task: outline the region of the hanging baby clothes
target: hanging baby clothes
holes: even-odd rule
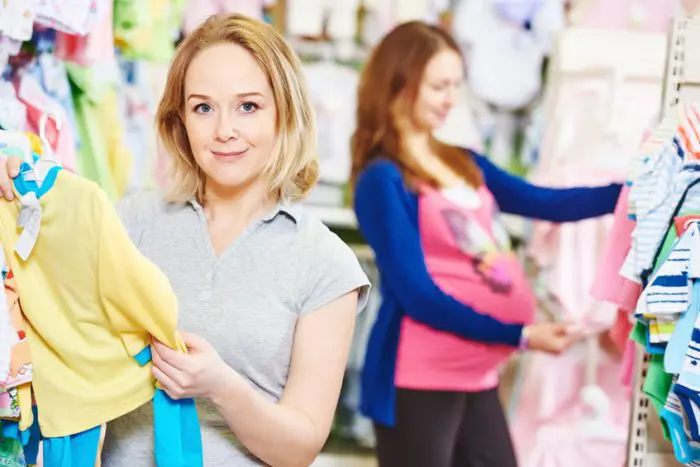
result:
[[[227,13],[238,13],[259,20],[263,20],[263,13],[264,9],[273,5],[277,0],[189,0],[183,12],[183,23],[182,30],[185,35],[189,35],[208,18],[212,15]]]
[[[3,337],[3,343],[7,342],[11,343],[8,370],[4,375],[0,375],[0,433],[0,441],[5,442],[11,441],[16,443],[22,455],[32,464],[36,463],[36,452],[31,447],[24,452],[22,445],[27,444],[32,434],[30,429],[34,423],[34,415],[31,385],[33,372],[29,352],[29,344],[26,337],[26,327],[24,317],[19,302],[13,275],[4,258],[4,251],[0,250],[0,271],[3,284],[0,290],[0,306],[6,313],[9,320],[9,330],[13,335]],[[6,453],[8,460],[18,461],[16,451]]]
[[[610,339],[622,354],[623,358],[620,379],[625,386],[631,389],[633,368],[636,350],[629,340],[629,335],[633,326],[630,319],[630,314],[636,307],[637,301],[642,289],[640,285],[623,277],[619,272],[631,245],[631,235],[636,224],[628,216],[629,197],[630,187],[624,185],[615,210],[613,224],[602,255],[603,259],[600,263],[591,286],[591,296],[600,301],[610,303],[618,308],[615,321],[609,332]]]
[[[12,321],[13,329],[18,339],[12,349],[10,371],[7,379],[0,382],[0,390],[4,389],[9,391],[13,391],[16,399],[16,407],[19,411],[19,430],[24,431],[30,428],[34,421],[32,405],[31,383],[33,379],[33,365],[31,359],[29,344],[26,331],[27,327],[20,303],[14,276],[11,270],[5,265],[2,271],[5,298]]]
[[[153,118],[152,111],[156,104],[155,100],[158,96],[153,96],[144,76],[145,63],[141,61],[121,61],[122,82],[118,91],[119,105],[119,113],[122,117],[124,122],[124,144],[132,156],[133,161],[130,174],[128,174],[128,185],[124,191],[125,195],[135,191],[154,189],[155,185],[154,170],[156,166],[156,154],[151,153],[149,144],[154,137],[155,130],[152,124]]]
[[[564,320],[574,322],[587,332],[597,333],[607,329],[612,325],[616,317],[616,310],[613,305],[600,303],[590,295],[590,287],[600,263],[613,221],[612,216],[565,224],[555,224],[539,221],[535,223],[527,251],[528,255],[533,259],[541,270],[540,274],[548,297],[556,303],[559,317]],[[535,181],[545,186],[563,186],[592,185],[619,180],[624,175],[611,171],[583,169],[581,163],[571,163],[556,170],[552,170],[533,177]],[[571,264],[577,265],[576,276],[571,274]]]
[[[123,141],[123,127],[120,120],[116,85],[112,82],[103,82],[93,73],[94,69],[71,64],[67,64],[75,105],[75,111],[81,143],[78,161],[78,172],[83,176],[97,183],[112,200],[120,198],[126,188],[131,167],[131,156]]]
[[[669,23],[672,18],[681,13],[681,2],[677,0],[586,0],[573,2],[570,17],[573,24],[578,27],[609,29],[627,29],[650,32],[667,33]]]
[[[29,40],[32,35],[33,27],[36,17],[39,5],[25,0],[5,0],[2,6],[2,15],[0,15],[0,34],[8,37],[15,41],[21,42]]]
[[[59,31],[56,35],[54,54],[60,59],[84,66],[111,66],[107,63],[115,61],[114,45],[113,20],[114,0],[101,0],[104,10],[100,12],[90,30],[84,35],[71,34]]]
[[[467,82],[474,95],[492,109],[493,127],[486,130],[485,139],[491,138],[491,156],[496,163],[502,166],[508,166],[513,156],[517,133],[522,124],[521,118],[513,112],[522,110],[532,103],[539,94],[542,86],[542,66],[554,37],[564,26],[564,14],[561,0],[531,0],[524,2],[529,12],[527,19],[517,23],[500,13],[497,3],[492,0],[461,0],[455,11],[452,27],[453,34],[462,47],[467,68]]]
[[[375,45],[385,35],[396,26],[401,23],[415,20],[422,21],[432,24],[438,24],[442,13],[449,11],[450,5],[450,0],[363,0],[365,15],[363,21],[363,42],[371,46]]]
[[[627,215],[630,187],[625,185],[622,190],[614,215],[614,221],[602,256],[603,260],[596,271],[595,278],[591,287],[591,294],[598,300],[610,302],[628,313],[634,310],[642,287],[637,283],[624,278],[619,272],[631,245],[631,236],[636,225]]]
[[[699,115],[697,104],[687,103],[676,106],[672,116],[667,114],[642,147],[630,172],[630,217],[636,220],[631,248],[619,273],[645,286],[634,311],[636,323],[631,336],[650,356],[643,389],[660,418],[664,436],[672,441],[676,459],[683,464],[696,465],[700,460],[698,419],[700,386],[695,370],[698,352],[698,311],[700,307],[700,273],[696,268],[700,251],[700,180],[697,170]]]
[[[317,118],[318,132],[318,143],[317,147],[320,170],[319,177],[321,181],[334,184],[343,184],[348,182],[351,166],[350,139],[355,128],[355,116],[351,109],[356,109],[356,90],[359,85],[359,74],[350,67],[323,61],[318,63],[306,64],[302,67],[306,77]]]
[[[536,3],[531,1],[527,5],[533,5],[528,19],[522,24],[511,22],[500,15],[492,0],[462,0],[456,10],[452,29],[458,42],[465,45],[468,79],[471,88],[477,97],[504,110],[520,109],[529,104],[541,90],[541,69],[544,58],[550,48],[554,35],[564,27],[563,7],[561,0],[542,0]]]
[[[357,31],[357,12],[361,0],[287,0],[286,8],[287,12],[287,33],[294,37],[319,37],[324,31],[324,21],[326,33],[334,40],[343,41],[353,40]]]
[[[448,11],[450,4],[450,0],[394,0],[393,5],[393,19],[396,24],[412,21],[423,21],[434,24],[438,23],[440,14]]]
[[[522,377],[522,386],[513,410],[512,434],[520,464],[527,467],[553,466],[599,466],[618,465],[624,462],[629,408],[629,396],[625,388],[620,385],[621,361],[613,355],[607,353],[597,339],[592,344],[602,357],[594,370],[596,385],[605,394],[610,410],[600,424],[605,425],[608,433],[591,434],[585,427],[586,423],[596,423],[595,419],[589,420],[591,408],[581,395],[587,384],[584,378],[589,357],[585,347],[580,345],[556,356],[541,354],[532,355],[526,362]],[[527,252],[541,270],[540,278],[544,291],[542,300],[553,303],[556,320],[570,323],[591,339],[611,328],[617,317],[617,309],[614,305],[599,302],[590,295],[590,285],[601,262],[613,221],[611,216],[567,224],[535,223]],[[569,161],[569,163],[550,170],[543,170],[533,178],[536,182],[548,186],[591,185],[624,178],[624,171],[601,168],[583,168],[584,161]],[[571,264],[576,265],[576,275],[571,274]]]
[[[4,389],[4,382],[10,379],[11,371],[11,362],[12,350],[15,345],[19,343],[19,337],[13,325],[10,313],[10,309],[7,305],[4,295],[4,291],[0,289],[0,391]],[[0,264],[4,263],[1,252],[0,253]]]
[[[25,107],[17,97],[15,89],[12,83],[0,80],[0,127],[7,130],[18,131],[24,130],[26,123],[27,116]]]
[[[60,454],[82,449],[80,439],[99,441],[101,425],[152,400],[154,405],[156,440],[156,465],[202,466],[201,442],[194,402],[190,399],[174,402],[155,386],[149,367],[151,336],[171,347],[185,352],[186,348],[177,333],[177,300],[164,275],[138,251],[129,238],[107,196],[93,183],[64,170],[54,162],[33,156],[32,163],[24,163],[13,185],[17,195],[16,202],[0,204],[0,241],[14,274],[24,313],[27,317],[27,337],[30,343],[33,368],[33,388],[37,404],[38,422],[44,441],[44,455],[51,459],[59,458]]]
[[[175,39],[179,33],[182,21],[182,12],[188,0],[114,0],[114,32],[115,42],[124,57],[130,59],[141,59],[161,63],[169,63],[173,55],[175,47]]]
[[[71,34],[84,35],[88,33],[106,10],[111,0],[35,0],[37,13],[36,22],[41,25]]]
[[[679,110],[683,114],[678,120],[679,132],[655,153],[645,158],[633,183],[630,194],[630,202],[634,204],[634,214],[637,223],[632,238],[632,246],[622,267],[621,273],[630,280],[642,283],[653,264],[653,258],[657,255],[672,222],[673,213],[682,205],[684,211],[688,213],[700,212],[700,197],[690,195],[697,190],[698,181],[696,163],[688,161],[686,155],[693,152],[694,143],[689,136],[700,129],[700,122],[696,119],[697,109],[691,105]]]

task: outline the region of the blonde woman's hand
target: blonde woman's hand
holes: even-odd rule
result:
[[[562,323],[540,323],[527,326],[522,330],[528,341],[527,350],[536,350],[556,355],[561,353],[568,349],[571,345],[579,341],[581,338],[580,334],[573,330],[570,324]]]
[[[228,386],[223,383],[228,381],[230,374],[235,373],[220,357],[216,350],[203,338],[194,334],[179,331],[188,350],[186,354],[174,350],[155,340],[151,343],[153,364],[152,371],[154,376],[169,396],[176,400],[184,398],[199,397],[211,399],[223,388]],[[236,374],[239,380],[240,375]]]
[[[14,193],[12,189],[12,179],[16,177],[19,173],[20,166],[22,162],[21,158],[15,156],[11,156],[6,158],[0,158],[0,192],[3,198],[9,201],[14,200]]]

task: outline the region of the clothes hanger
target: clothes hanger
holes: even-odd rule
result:
[[[39,125],[39,136],[42,143],[43,149],[42,157],[37,160],[34,164],[34,172],[36,180],[39,185],[43,182],[49,170],[59,164],[59,163],[55,157],[53,150],[46,136],[46,127],[49,117],[53,117],[55,122],[57,131],[61,132],[62,123],[58,116],[52,113],[43,113],[40,118]]]

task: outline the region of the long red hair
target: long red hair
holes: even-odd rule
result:
[[[461,54],[459,47],[450,34],[439,27],[416,21],[400,24],[394,29],[376,46],[362,72],[358,93],[358,104],[356,116],[356,129],[351,139],[352,165],[352,178],[353,185],[362,170],[376,158],[388,159],[397,164],[405,178],[411,185],[418,181],[438,187],[438,182],[431,174],[424,170],[402,146],[400,133],[395,118],[395,111],[411,109],[416,98],[426,66],[434,55],[447,48]],[[461,148],[445,144],[431,137],[431,146],[438,157],[451,169],[475,187],[482,184],[482,175],[473,158]],[[397,105],[399,97],[406,100]]]

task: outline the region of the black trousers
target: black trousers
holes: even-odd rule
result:
[[[397,389],[396,425],[392,428],[376,424],[378,467],[518,467],[505,415],[496,389],[472,393],[458,392]]]

